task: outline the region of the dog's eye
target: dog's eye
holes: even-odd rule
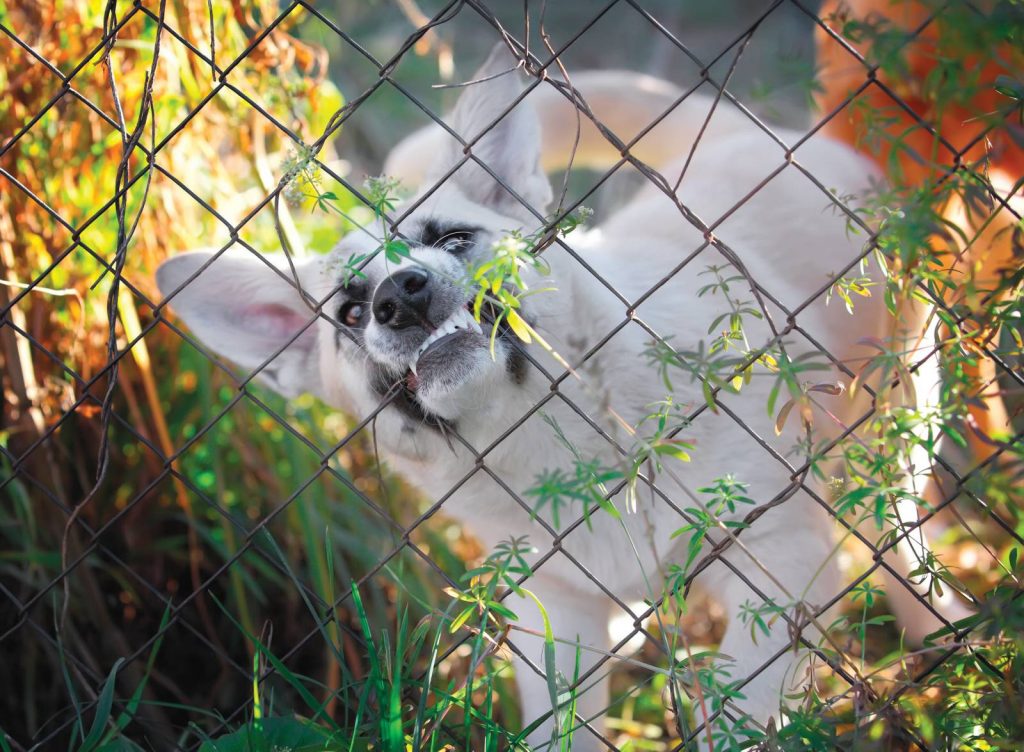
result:
[[[475,244],[479,229],[474,227],[452,226],[444,227],[433,221],[429,221],[424,225],[421,235],[420,242],[424,245],[431,246],[455,254],[459,254],[471,248]]]
[[[338,316],[339,320],[346,326],[351,328],[358,326],[362,318],[364,310],[364,304],[357,301],[349,301],[340,308]]]
[[[475,241],[476,233],[474,230],[462,229],[450,229],[438,238],[432,245],[440,249],[456,254],[461,253],[472,247]]]

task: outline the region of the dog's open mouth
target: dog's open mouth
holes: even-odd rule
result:
[[[428,328],[428,334],[408,358],[405,373],[396,379],[395,370],[380,368],[375,371],[373,387],[380,395],[392,398],[392,405],[417,423],[443,430],[455,424],[455,416],[441,417],[428,407],[464,385],[467,379],[487,368],[492,340],[501,344],[505,371],[513,383],[520,384],[525,377],[525,358],[517,344],[515,335],[499,308],[486,299],[481,305],[480,322],[476,321],[471,312],[471,302],[459,307],[437,326]],[[423,395],[427,396],[427,405],[423,401]]]
[[[474,344],[470,340],[483,337],[482,329],[471,313],[468,304],[457,310],[443,322],[424,340],[410,359],[404,382],[409,390],[416,391],[419,385],[421,370],[426,371],[441,365],[452,348]]]

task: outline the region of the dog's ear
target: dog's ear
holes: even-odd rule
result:
[[[503,213],[529,217],[529,212],[501,183],[505,184],[542,215],[552,196],[550,184],[540,165],[541,137],[538,118],[527,98],[521,101],[509,112],[503,115],[523,91],[520,71],[515,69],[517,62],[503,44],[495,48],[458,99],[451,120],[453,130],[472,145],[471,152],[499,178],[500,182],[472,160],[461,166],[452,178],[466,196]],[[439,179],[464,157],[464,147],[449,136],[445,148],[429,172],[428,185]]]
[[[218,256],[210,251],[195,251],[170,258],[159,267],[156,276],[158,287],[175,311],[201,342],[215,352],[248,369],[254,369],[274,356],[258,375],[259,379],[286,397],[293,397],[303,392],[320,393],[317,328],[313,312],[305,303],[287,271],[281,275],[262,260],[247,252],[226,252]],[[319,259],[297,262],[300,280],[311,278]]]

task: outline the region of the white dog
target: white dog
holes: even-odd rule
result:
[[[196,252],[173,257],[158,270],[159,289],[199,339],[286,395],[308,392],[358,418],[375,412],[378,442],[395,469],[491,547],[512,535],[527,535],[542,555],[552,549],[552,514],[528,494],[543,471],[572,469],[577,457],[613,468],[650,433],[650,407],[668,397],[666,385],[647,354],[656,335],[680,351],[694,351],[726,325],[708,329],[736,300],[759,314],[743,314],[743,332],[750,350],[781,340],[790,359],[821,350],[834,356],[832,373],[812,372],[807,381],[848,380],[873,353],[861,339],[921,332],[921,319],[893,323],[877,294],[858,303],[852,315],[823,293],[861,255],[864,238],[848,235],[846,215],[832,207],[831,195],[862,195],[875,175],[868,163],[843,145],[813,136],[791,153],[724,100],[698,140],[713,100],[692,94],[630,149],[673,183],[687,165],[675,197],[692,214],[689,219],[667,192],[652,184],[592,230],[580,230],[543,251],[550,270],[527,277],[530,288],[558,288],[523,298],[522,317],[574,370],[568,372],[540,346],[523,346],[506,324],[501,326],[491,355],[488,323],[475,321],[467,308],[473,297],[459,281],[511,231],[532,232],[542,224],[520,199],[543,216],[553,196],[545,170],[566,165],[578,133],[574,105],[546,82],[501,118],[523,89],[508,53],[494,55],[462,94],[449,120],[481,164],[467,160],[434,191],[435,184],[465,158],[464,147],[435,125],[399,146],[386,170],[422,185],[399,229],[409,241],[409,256],[391,264],[380,253],[344,288],[343,262],[356,254],[374,254],[385,234],[382,226],[351,233],[330,256],[296,261],[297,288],[282,258],[266,261],[246,252]],[[668,369],[680,414],[697,414],[678,435],[693,446],[689,462],[666,456],[660,468],[644,462],[634,509],[627,509],[624,491],[614,498],[622,519],[600,511],[557,543],[526,584],[548,608],[555,636],[602,652],[610,648],[609,620],[624,615],[619,603],[648,602],[660,594],[666,566],[685,561],[689,535],[671,536],[687,523],[680,511],[712,501],[705,489],[729,475],[749,486],[744,494],[761,506],[788,488],[806,456],[790,451],[804,435],[797,409],[778,435],[765,407],[777,379],[767,367],[754,365],[755,376],[737,393],[724,389],[712,411],[686,367]],[[733,680],[748,678],[737,707],[760,723],[779,712],[781,693],[806,680],[791,643],[798,602],[818,610],[838,595],[833,527],[822,505],[831,497],[808,475],[807,484],[759,518],[696,581],[720,601],[729,620],[719,659]],[[573,77],[592,112],[626,143],[678,96],[674,86],[633,74],[601,73]],[[525,724],[552,712],[538,638],[516,631],[517,669]],[[871,407],[862,389],[857,397],[819,393],[813,412],[814,441],[836,436]],[[599,167],[619,160],[619,151],[582,116],[576,164]],[[755,642],[737,615],[768,597],[787,613]],[[603,668],[577,703],[577,713],[597,731],[609,698]],[[900,584],[888,585],[906,626],[920,636],[934,624]],[[731,280],[728,294],[699,294],[713,265]],[[511,598],[521,626],[542,630],[536,606]],[[562,643],[556,655],[559,672],[572,677],[576,651]],[[585,728],[576,734],[576,749],[605,748],[596,735]],[[537,745],[550,740],[551,725],[541,725],[529,740]],[[739,520],[754,507],[741,504],[721,520]],[[584,672],[602,656],[598,651],[582,651]],[[798,143],[802,133],[775,130],[788,145]],[[934,393],[923,367],[918,394]],[[704,545],[729,535],[715,525]],[[813,643],[819,637],[812,624],[801,635]],[[784,387],[775,413],[791,394]]]

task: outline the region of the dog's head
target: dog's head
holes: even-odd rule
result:
[[[436,156],[422,188],[405,206],[417,205],[397,227],[409,251],[396,263],[378,252],[385,233],[381,225],[350,233],[330,255],[288,264],[286,258],[262,258],[248,251],[194,252],[173,257],[160,267],[156,281],[173,309],[207,347],[246,368],[259,369],[257,377],[288,397],[308,391],[361,417],[370,414],[383,400],[388,403],[381,413],[400,434],[410,435],[458,421],[500,395],[496,391],[520,388],[527,365],[506,325],[500,326],[492,354],[489,324],[475,321],[470,311],[474,292],[462,284],[467,270],[493,253],[493,244],[513,230],[531,230],[539,224],[522,202],[542,213],[552,195],[540,165],[540,134],[535,114],[524,101],[505,114],[522,90],[511,57],[496,51],[475,77],[483,80],[464,89],[451,118],[453,129],[471,144],[472,153],[487,169],[466,157],[457,140]],[[346,266],[350,258],[373,257],[356,275]],[[407,211],[398,205],[391,214],[399,217]]]

